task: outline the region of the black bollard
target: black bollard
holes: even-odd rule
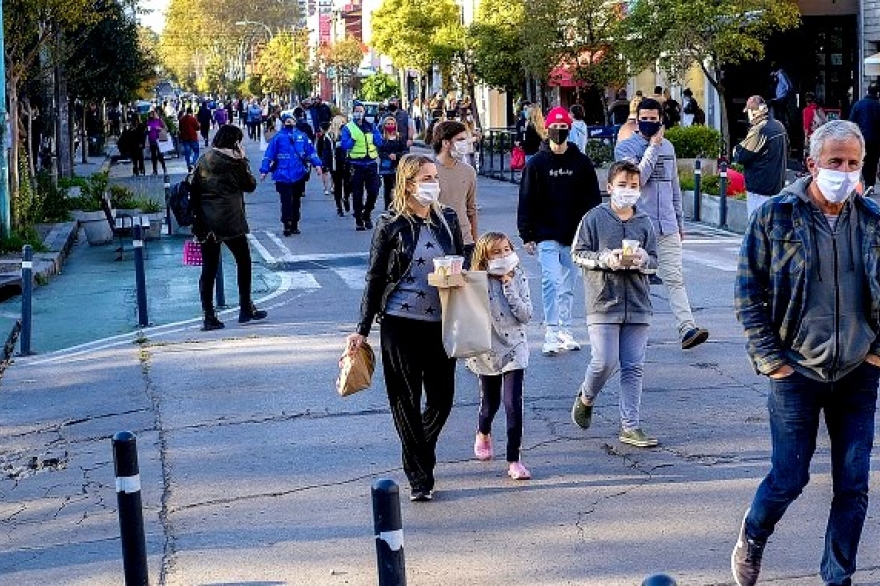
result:
[[[223,260],[222,247],[221,250],[216,277],[215,290],[216,288],[216,303],[217,307],[226,307],[225,290],[225,285],[223,267]]]
[[[719,227],[726,229],[727,227],[727,163],[722,161],[719,168],[720,184],[719,194],[720,198]]]
[[[398,485],[392,479],[377,479],[371,487],[379,580],[378,586],[406,586],[405,564],[403,542],[403,535]]]
[[[24,245],[22,252],[21,272],[22,292],[21,322],[22,326],[20,337],[20,355],[25,356],[31,355],[32,311],[33,275],[33,248],[29,245]]]
[[[136,277],[137,299],[139,322],[140,327],[149,327],[146,286],[144,258],[143,251],[144,242],[142,236],[142,227],[139,220],[133,225],[133,241],[135,265]]]
[[[167,235],[172,235],[173,231],[172,224],[172,213],[170,207],[171,185],[170,176],[165,173],[163,182],[164,186],[166,210],[166,217]]]
[[[702,173],[701,162],[698,158],[695,162],[694,175],[694,193],[693,216],[693,221],[700,221],[701,213],[701,177]]]
[[[112,440],[117,498],[125,580],[125,586],[148,586],[149,582],[141,493],[141,486],[137,454],[136,438],[133,433],[126,431],[115,433]]]
[[[653,574],[645,579],[642,583],[642,586],[677,586],[677,582],[671,577],[665,574]]]

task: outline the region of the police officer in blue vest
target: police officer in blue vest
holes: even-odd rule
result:
[[[378,196],[380,184],[378,172],[378,147],[383,144],[381,132],[377,127],[365,120],[365,107],[358,101],[353,103],[352,120],[341,129],[340,145],[348,154],[351,172],[351,183],[356,230],[360,231],[373,228],[371,217]],[[367,193],[367,201],[363,200],[365,188]]]

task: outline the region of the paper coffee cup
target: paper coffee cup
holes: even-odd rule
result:
[[[453,262],[451,257],[444,256],[444,257],[433,258],[435,273],[442,276],[446,276],[453,273],[451,273]]]
[[[445,258],[450,259],[450,274],[461,274],[463,267],[464,261],[464,257],[452,255]]]
[[[624,239],[622,242],[622,250],[624,255],[631,255],[635,253],[640,247],[640,243],[638,240],[628,239]]]

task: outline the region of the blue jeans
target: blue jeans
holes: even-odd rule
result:
[[[771,390],[768,399],[772,446],[771,471],[759,486],[745,522],[747,536],[762,542],[771,535],[776,524],[809,481],[809,465],[815,449],[820,414],[823,410],[830,439],[833,497],[825,535],[825,549],[821,564],[821,576],[828,585],[848,585],[856,569],[856,556],[868,505],[869,467],[874,433],[874,418],[880,369],[865,362],[838,382],[821,382],[810,379],[796,372],[781,380],[770,379]]]
[[[183,155],[188,167],[194,167],[197,161],[198,161],[200,149],[198,140],[194,141],[180,141]]]
[[[573,293],[576,277],[576,270],[572,259],[570,246],[566,246],[554,240],[545,240],[537,244],[539,262],[541,266],[542,276],[542,299],[545,323],[545,327],[548,331],[568,330],[571,325],[571,318],[574,297]]]

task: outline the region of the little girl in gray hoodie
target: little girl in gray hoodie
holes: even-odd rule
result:
[[[650,218],[634,206],[640,196],[639,168],[631,162],[621,160],[609,169],[607,189],[612,200],[593,209],[582,219],[572,247],[573,261],[583,269],[586,297],[586,310],[591,350],[591,361],[572,408],[572,419],[579,426],[586,429],[590,426],[594,401],[615,370],[620,366],[620,413],[621,421],[620,442],[639,447],[652,447],[658,445],[658,440],[645,434],[640,425],[640,405],[642,390],[642,376],[652,309],[648,274],[657,271],[656,239]]]
[[[478,426],[474,447],[475,456],[481,460],[491,460],[493,456],[491,437],[492,422],[503,400],[507,418],[507,435],[506,458],[508,465],[508,476],[515,480],[530,479],[530,473],[520,461],[523,420],[523,383],[525,370],[528,366],[529,352],[524,327],[530,320],[533,312],[528,283],[509,238],[500,232],[489,232],[480,237],[476,243],[471,265],[474,270],[488,271],[489,275],[489,294],[492,323],[492,350],[486,353],[466,360],[467,367],[478,375],[481,394]]]

